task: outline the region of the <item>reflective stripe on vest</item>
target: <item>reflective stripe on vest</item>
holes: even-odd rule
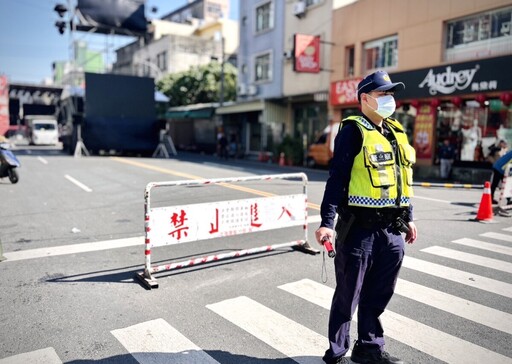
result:
[[[397,142],[398,156],[394,153],[391,143],[369,122],[362,117],[352,116],[343,121],[354,121],[362,133],[363,141],[361,150],[355,157],[351,173],[351,179],[349,184],[348,205],[355,206],[379,208],[388,207],[404,207],[410,205],[410,199],[413,195],[412,186],[412,167],[415,162],[415,151],[409,144],[403,128],[397,121],[388,118],[384,121],[393,134]],[[399,175],[401,180],[397,181]]]

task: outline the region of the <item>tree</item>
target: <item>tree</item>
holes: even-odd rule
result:
[[[200,103],[220,102],[221,64],[216,61],[209,63],[210,64],[193,67],[186,71],[168,75],[157,82],[157,89],[169,97],[171,106],[182,106]],[[224,101],[232,101],[236,99],[237,69],[230,63],[226,62],[224,65]]]

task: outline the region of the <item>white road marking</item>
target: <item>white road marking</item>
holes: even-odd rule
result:
[[[300,364],[320,364],[324,362],[321,359],[325,352],[328,341],[325,337],[276,312],[245,296],[234,298],[205,306],[244,330]]]
[[[155,320],[145,322],[125,328],[110,331],[117,339],[130,353],[140,364],[165,364],[169,363],[178,364],[218,364],[218,362],[164,320],[160,318]]]
[[[87,192],[92,192],[92,189],[91,189],[87,186],[80,182],[74,178],[68,175],[65,175],[64,177],[82,189]]]
[[[2,359],[0,359],[0,364],[28,364],[26,363],[35,364],[62,364],[62,362],[53,348],[49,346],[49,348],[42,349],[26,353],[16,355]]]
[[[39,156],[37,158],[40,162],[44,164],[48,164],[48,161],[45,159]]]
[[[421,351],[433,357],[452,364],[485,363],[512,363],[512,359],[456,337],[448,334],[406,317],[387,310],[381,316],[386,335],[411,347]],[[335,290],[331,288],[316,288],[315,286],[322,284],[306,279],[297,282],[284,285],[279,287],[293,294],[309,301],[310,298],[323,292],[322,296],[318,296],[311,302],[317,304],[320,300],[320,306],[325,308],[330,306],[332,296]]]
[[[4,252],[3,255],[9,260],[3,261],[5,262],[41,258],[53,256],[90,252],[102,250],[114,249],[145,244],[144,243],[144,236],[110,240],[96,242],[84,243],[42,248],[11,252]],[[312,216],[308,216],[308,223],[315,223],[321,221],[320,215],[316,215]]]
[[[491,251],[497,253],[508,255],[512,255],[512,247],[505,246],[486,242],[467,238],[463,238],[452,241],[452,243],[468,246],[474,248]]]
[[[507,283],[459,270],[407,256],[403,260],[402,266],[406,268],[422,272],[434,276],[462,284],[506,297],[512,298],[512,284]]]
[[[415,195],[413,198],[414,199],[421,199],[425,200],[438,202],[451,204],[452,202],[450,201],[438,199],[433,198],[423,197]]]
[[[509,242],[512,242],[512,236],[510,235],[503,234],[492,232],[488,232],[486,233],[480,234],[481,236],[486,237],[492,238],[494,239],[501,240]]]
[[[131,246],[142,245],[144,244],[144,236],[136,237],[112,240],[87,243],[66,245],[53,247],[41,248],[21,251],[11,252],[4,252],[3,255],[8,259],[2,262],[2,264],[12,261],[31,259],[54,256],[80,253],[119,248]]]
[[[512,335],[512,315],[471,301],[467,300],[427,287],[411,282],[402,279],[398,279],[395,293],[408,298],[469,320],[507,333]]]
[[[512,273],[512,263],[496,259],[490,258],[468,253],[446,248],[438,246],[433,246],[420,250],[431,254],[447,258],[481,266],[492,269],[502,271],[509,273]]]

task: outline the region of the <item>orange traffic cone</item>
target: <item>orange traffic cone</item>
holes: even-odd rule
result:
[[[492,199],[490,191],[490,181],[485,181],[483,193],[477,214],[476,219],[478,221],[491,221],[493,218]]]
[[[285,156],[284,152],[281,152],[280,155],[279,162],[279,166],[285,166],[286,162],[285,161]]]

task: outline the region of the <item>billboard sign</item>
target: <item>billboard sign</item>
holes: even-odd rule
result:
[[[294,34],[294,71],[299,72],[316,73],[320,72],[320,37],[316,36],[300,34]]]
[[[0,75],[0,135],[5,135],[9,127],[9,87],[8,83],[7,76],[3,75]]]

